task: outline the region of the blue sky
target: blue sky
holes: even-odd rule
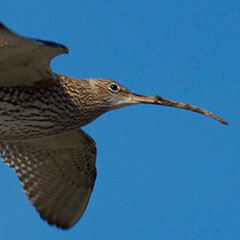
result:
[[[96,140],[98,148],[97,168],[98,176],[88,208],[79,223],[72,229],[66,232],[47,225],[38,215],[28,202],[13,171],[2,163],[0,167],[1,180],[0,185],[0,225],[1,239],[127,239],[208,240],[218,239],[235,240],[240,239],[240,154],[239,141],[240,135],[239,122],[240,116],[239,109],[240,93],[239,81],[240,71],[239,61],[240,23],[240,2],[236,0],[222,1],[188,1],[184,0],[160,1],[155,0],[121,1],[84,1],[80,0],[26,1],[1,0],[1,21],[17,33],[31,37],[59,42],[68,46],[71,54],[57,57],[52,64],[53,70],[66,75],[83,78],[92,77],[104,77],[113,79],[137,93],[155,96],[159,94],[164,97],[189,103],[210,110],[229,121],[230,126],[224,126],[209,118],[191,112],[163,107],[138,105],[107,113],[83,129]]]

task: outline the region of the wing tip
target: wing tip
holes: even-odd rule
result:
[[[52,48],[56,48],[60,50],[63,53],[69,53],[69,50],[65,45],[57,43],[50,41],[41,40],[37,39],[30,39],[44,46]]]
[[[54,226],[59,229],[61,229],[65,231],[70,229],[74,226],[73,225],[65,224],[67,223],[55,222],[51,222],[53,221],[40,217],[47,222],[50,226]]]
[[[42,219],[43,220],[47,222],[50,226],[54,226],[59,229],[65,230],[65,231],[70,229],[79,221],[77,221],[72,224],[71,224],[68,222],[61,221],[58,219],[53,219],[43,213],[38,212],[40,213],[39,214]]]
[[[0,21],[0,30],[10,31],[4,24]]]
[[[4,28],[5,29],[6,28],[4,24],[1,22],[0,23],[0,29]]]
[[[62,53],[67,53],[65,54],[69,53],[69,50],[65,45],[57,43],[50,41],[43,40],[37,39],[28,38],[28,40],[30,40],[36,42],[41,45],[48,47],[57,49]],[[13,31],[9,30],[0,20],[0,31],[6,31],[11,32]]]

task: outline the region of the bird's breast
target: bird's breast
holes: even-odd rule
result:
[[[95,119],[94,113],[88,112],[76,100],[65,88],[60,85],[51,85],[49,86],[25,87],[4,88],[0,88],[0,140],[17,140],[29,138],[40,138],[46,136],[58,134],[67,131],[78,128],[85,125]]]

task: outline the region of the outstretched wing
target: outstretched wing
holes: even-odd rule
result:
[[[0,22],[0,87],[28,86],[32,86],[35,82],[44,81],[55,78],[55,76],[50,67],[50,61],[56,56],[64,53],[68,53],[68,49],[63,45],[52,42],[40,40],[31,39],[22,37],[17,35],[8,29]]]
[[[23,187],[24,191],[42,218],[48,221],[48,223],[65,229],[70,228],[80,219],[86,208],[93,188],[96,176],[95,159],[96,161],[96,148],[94,140],[82,130],[75,130],[70,132],[59,135],[47,137],[37,140],[13,142],[0,142],[1,156],[5,163],[14,168]]]

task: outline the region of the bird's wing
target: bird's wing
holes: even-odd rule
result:
[[[96,177],[96,170],[95,166],[96,154],[96,148],[94,140],[82,130],[75,130],[70,132],[37,140],[13,142],[0,142],[1,156],[5,163],[14,168],[23,187],[24,191],[42,218],[48,221],[48,223],[66,229],[71,228],[80,219],[86,208],[93,188]]]
[[[68,53],[68,49],[63,45],[52,42],[34,39],[25,38],[18,35],[14,33],[8,29],[0,22],[0,87],[28,86],[30,86],[37,82],[42,81],[46,81],[50,79],[56,78],[50,67],[50,61],[56,56],[64,53]]]

